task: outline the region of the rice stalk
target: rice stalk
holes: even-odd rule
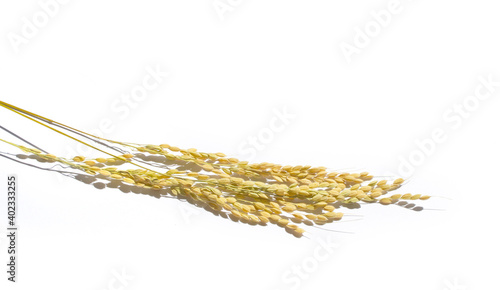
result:
[[[429,196],[406,194],[394,194],[388,197],[388,193],[398,189],[403,185],[405,179],[399,178],[391,182],[386,179],[377,180],[368,172],[354,173],[329,171],[324,167],[282,165],[265,162],[252,164],[220,153],[199,152],[196,148],[181,148],[167,144],[141,144],[115,141],[95,136],[1,101],[0,106],[66,137],[99,151],[104,156],[95,158],[78,156],[68,159],[44,152],[36,148],[24,146],[2,139],[0,141],[47,162],[58,163],[95,177],[148,189],[168,192],[171,196],[193,200],[222,215],[228,215],[235,219],[254,224],[274,224],[297,236],[302,236],[304,232],[304,225],[322,225],[342,219],[343,213],[338,211],[336,207],[340,204],[377,203],[384,205],[392,204],[400,200],[427,200]],[[76,135],[93,141],[109,150],[102,149],[69,134]],[[192,168],[187,171],[181,168]]]

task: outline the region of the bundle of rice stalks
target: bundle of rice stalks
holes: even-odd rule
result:
[[[400,188],[405,183],[401,177],[390,182],[385,179],[376,179],[367,172],[356,173],[332,172],[323,167],[282,165],[270,163],[251,163],[228,157],[222,153],[214,153],[200,152],[193,148],[185,149],[165,144],[140,144],[115,141],[95,136],[1,101],[0,106],[100,152],[103,156],[95,158],[80,156],[65,158],[44,151],[34,145],[27,147],[0,138],[0,140],[46,162],[54,162],[74,169],[85,174],[138,187],[164,192],[171,196],[192,200],[207,207],[212,211],[252,224],[274,224],[284,228],[290,233],[300,237],[304,232],[303,225],[322,225],[341,219],[344,215],[336,209],[335,205],[343,204],[368,203],[392,204],[399,200],[427,200],[429,196],[406,194],[394,194],[389,197],[388,193]],[[95,146],[83,140],[89,139]]]

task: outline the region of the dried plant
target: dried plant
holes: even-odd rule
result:
[[[44,151],[35,146],[27,147],[1,139],[0,140],[36,157],[47,162],[55,162],[101,179],[116,181],[148,189],[161,191],[172,196],[185,198],[207,206],[214,211],[248,223],[263,224],[275,224],[298,236],[302,236],[304,230],[301,225],[323,225],[343,218],[343,213],[336,211],[335,204],[378,203],[385,205],[392,204],[399,200],[427,200],[429,196],[406,194],[394,194],[389,197],[388,193],[401,187],[404,181],[401,177],[391,182],[384,179],[377,180],[367,172],[356,173],[338,172],[329,172],[325,167],[297,166],[284,166],[267,162],[250,164],[246,161],[226,157],[224,153],[204,153],[192,148],[184,149],[165,144],[153,145],[119,142],[94,136],[1,101],[1,106],[67,137],[84,144],[102,153],[104,157],[92,158],[77,156],[71,159],[62,158]],[[92,140],[94,146],[82,139]]]

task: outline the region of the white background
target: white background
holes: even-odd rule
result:
[[[414,211],[398,206],[364,205],[358,210],[346,210],[346,221],[307,231],[308,238],[297,239],[276,226],[254,227],[229,221],[176,200],[99,188],[0,158],[1,179],[11,172],[19,176],[19,284],[8,283],[2,266],[1,289],[385,289],[500,289],[497,272],[500,256],[498,230],[499,213],[498,166],[500,159],[498,134],[500,87],[494,87],[490,98],[479,101],[473,97],[482,77],[500,81],[499,5],[492,1],[399,1],[249,1],[72,1],[52,7],[44,24],[42,1],[2,1],[0,5],[0,99],[85,131],[95,131],[103,121],[112,124],[105,132],[110,139],[155,144],[163,143],[210,152],[223,152],[241,159],[250,158],[248,138],[268,138],[252,160],[287,164],[322,165],[335,170],[367,170],[376,175],[401,175],[402,161],[414,157],[411,181],[399,191],[437,196],[419,204],[426,210]],[[0,124],[62,156],[70,155],[76,145],[3,109],[0,113]],[[148,73],[148,67],[171,73],[134,106],[125,105],[121,95],[130,95]],[[269,137],[269,126],[278,111],[285,110],[295,117]],[[340,47],[352,44],[368,26],[371,34],[349,60]],[[435,130],[441,130],[442,142],[433,142],[424,153],[417,144],[431,139]],[[320,248],[317,241],[330,239],[339,246],[328,252]],[[7,261],[4,225],[2,221],[1,264]],[[389,6],[396,8],[381,26],[374,15],[384,15]],[[453,111],[466,101],[470,110],[466,118]],[[130,279],[123,283],[115,281],[115,272],[125,271]],[[25,20],[39,25],[28,35]],[[224,13],[217,11],[213,3],[232,8]],[[6,205],[2,200],[0,214],[4,221]],[[2,152],[18,153],[15,149],[3,146]],[[6,184],[2,181],[1,191],[4,201]],[[1,138],[14,139],[1,131]],[[294,271],[304,272],[301,278]]]

